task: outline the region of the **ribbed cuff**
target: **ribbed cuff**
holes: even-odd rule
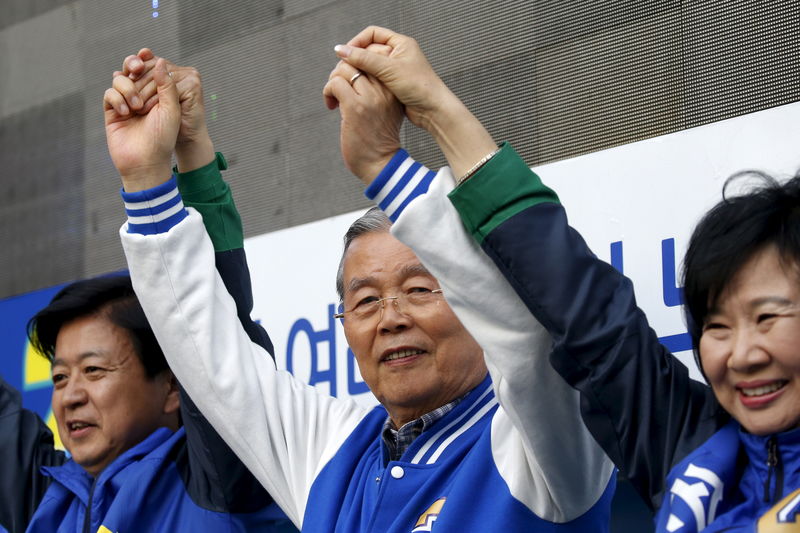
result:
[[[191,171],[177,174],[178,188],[186,206],[194,208],[202,215],[204,224],[214,246],[216,252],[227,251],[243,247],[243,228],[241,219],[236,209],[230,187],[222,178],[221,171],[228,168],[226,160],[220,152],[216,152],[215,159],[206,165]]]
[[[436,173],[412,159],[405,150],[400,149],[392,158],[377,177],[365,190],[365,195],[372,200],[385,212],[392,222],[396,221],[407,205],[415,198],[427,192]]]
[[[227,188],[222,178],[221,171],[228,168],[227,162],[221,152],[216,152],[213,160],[205,165],[189,172],[179,173],[177,167],[173,167],[173,172],[177,177],[179,190],[185,203],[189,206],[194,202],[211,202],[216,200],[225,193]]]
[[[480,244],[491,231],[507,220],[523,210],[540,203],[559,203],[556,192],[543,184],[539,177],[533,172],[508,143],[503,143],[499,152],[468,179],[447,195],[458,212],[467,230]]]
[[[174,174],[170,180],[156,187],[142,191],[129,193],[121,189],[121,194],[128,217],[128,223],[127,232],[149,235],[167,232],[188,215],[177,187],[177,181]]]

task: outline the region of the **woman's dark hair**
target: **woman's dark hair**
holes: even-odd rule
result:
[[[723,199],[705,215],[694,230],[684,259],[683,276],[686,321],[692,341],[696,361],[702,370],[698,347],[703,325],[709,314],[716,306],[722,294],[744,265],[758,253],[773,245],[786,265],[800,266],[800,174],[782,185],[773,177],[759,171],[746,171],[735,174],[726,180],[723,190]],[[731,185],[746,178],[755,178],[758,184],[746,193],[729,197],[726,193]]]
[[[75,319],[94,315],[108,319],[112,323],[128,332],[135,352],[139,358],[148,377],[154,377],[168,368],[163,352],[158,344],[141,306],[133,290],[130,277],[126,275],[112,275],[74,282],[61,289],[46,307],[38,312],[27,324],[27,335],[32,345],[52,362],[56,356],[55,351],[56,341],[60,330],[68,322]]]

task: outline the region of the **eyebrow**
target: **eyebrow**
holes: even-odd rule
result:
[[[400,271],[404,278],[411,277],[415,275],[420,275],[429,276],[433,278],[433,275],[420,263],[416,263],[418,264],[404,266]]]
[[[399,274],[403,279],[415,276],[429,276],[433,278],[433,276],[428,269],[424,267],[421,263],[416,263],[418,264],[406,265],[399,270]],[[354,292],[366,286],[376,285],[377,281],[375,277],[371,276],[360,278],[354,278],[347,284],[347,292]]]
[[[370,286],[375,284],[375,278],[370,276],[362,278],[355,278],[351,279],[347,286],[347,292],[354,292],[360,289],[365,286]]]
[[[765,297],[759,298],[750,303],[749,308],[754,309],[765,304],[771,303],[783,305],[789,305],[793,306],[796,305],[794,302],[784,297],[776,296],[769,296]]]
[[[752,311],[765,304],[774,304],[792,306],[796,306],[797,304],[791,300],[784,297],[776,296],[767,296],[765,297],[757,298],[748,304],[748,309]],[[722,313],[718,305],[708,310],[707,316],[711,316]]]
[[[78,357],[78,362],[81,362],[87,358],[94,356],[99,357],[104,357],[104,355],[98,352],[94,351],[90,351],[82,353]],[[52,360],[51,368],[59,365],[66,365],[66,362],[62,359],[57,357]]]

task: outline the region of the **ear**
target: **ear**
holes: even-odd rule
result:
[[[167,392],[164,403],[163,412],[170,415],[178,412],[180,408],[180,399],[179,386],[177,380],[174,375],[170,370],[165,370],[166,373],[164,377],[165,381],[164,385],[167,387]]]

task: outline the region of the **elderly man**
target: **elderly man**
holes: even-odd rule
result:
[[[29,339],[52,363],[53,394],[52,403],[60,437],[71,457],[54,448],[51,432],[37,416],[21,407],[19,394],[0,378],[0,457],[4,458],[0,483],[0,531],[154,531],[174,531],[184,528],[200,531],[274,531],[274,521],[281,518],[271,499],[179,388],[135,295],[128,276],[112,276],[81,281],[66,286],[29,322]],[[227,186],[218,171],[222,160],[216,157],[205,129],[200,81],[194,68],[173,67],[174,80],[181,86],[183,124],[177,149],[180,189],[204,215],[215,249],[215,262],[237,303],[238,312],[252,339],[271,352],[272,346],[265,331],[248,319],[252,301],[238,218]],[[133,59],[136,74],[156,61],[146,49]],[[118,95],[133,90],[134,81],[121,73],[115,79]],[[131,114],[147,106],[140,101]]]
[[[173,370],[211,422],[291,518],[304,531],[378,532],[465,531],[607,531],[613,468],[580,422],[577,396],[551,369],[546,358],[550,339],[526,311],[506,323],[492,318],[493,306],[519,302],[500,275],[471,279],[461,257],[481,257],[461,231],[444,247],[430,235],[448,236],[451,232],[414,215],[415,203],[393,202],[389,191],[379,204],[389,207],[392,220],[374,210],[354,223],[346,237],[339,280],[345,332],[364,379],[382,405],[368,410],[348,400],[327,397],[274,367],[240,329],[233,305],[212,265],[212,250],[196,212],[182,211],[152,234],[138,234],[129,222],[120,231],[135,287]],[[163,184],[169,173],[169,149],[178,126],[177,96],[164,64],[155,66],[160,103],[151,110],[159,119],[108,134],[109,148],[127,191],[154,191],[167,196],[176,192]],[[359,168],[380,170],[395,147],[402,111],[388,91],[370,80],[370,98],[360,99],[333,91],[343,110],[342,147],[347,163],[360,158]],[[397,167],[376,178],[383,191]],[[446,275],[437,280],[425,266],[429,263]],[[422,171],[418,184],[433,177]],[[445,301],[444,292],[462,296]]]

